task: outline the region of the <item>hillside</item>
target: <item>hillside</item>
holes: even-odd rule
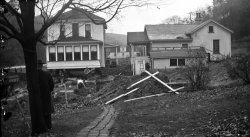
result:
[[[229,88],[219,88],[190,93],[182,93],[178,95],[174,94],[169,94],[164,96],[123,103],[115,106],[119,110],[119,114],[116,120],[116,122],[112,129],[113,136],[117,136],[128,137],[132,136],[137,137],[148,136],[152,137],[171,136],[204,136],[208,137],[231,136],[249,136],[250,132],[249,116],[250,116],[249,102],[250,92],[249,93],[250,85],[246,86],[242,86]]]
[[[24,65],[25,63],[24,61],[23,50],[21,46],[18,41],[12,39],[7,42],[6,43],[5,48],[1,49],[0,50],[0,67],[4,67],[15,66]],[[37,47],[37,54],[38,58],[43,60],[45,62],[46,59],[45,46],[44,46],[39,43]]]
[[[117,44],[122,46],[125,47],[127,46],[127,35],[119,34],[110,33],[106,33],[105,36],[105,44]]]

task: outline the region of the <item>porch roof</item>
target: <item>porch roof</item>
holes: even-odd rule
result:
[[[104,43],[102,41],[93,39],[92,38],[88,38],[80,36],[79,37],[75,37],[71,36],[73,37],[67,37],[62,39],[58,41],[57,40],[57,44],[73,43]]]
[[[150,57],[153,58],[163,59],[170,58],[193,58],[195,57],[204,58],[206,57],[206,53],[204,48],[201,48],[197,49],[184,49],[172,50],[160,51],[156,51],[150,52]]]
[[[146,36],[145,32],[128,32],[127,35],[127,43],[130,44],[145,44],[149,42],[147,35]]]

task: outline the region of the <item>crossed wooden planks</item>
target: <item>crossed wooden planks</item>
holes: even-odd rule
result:
[[[171,90],[167,92],[173,92],[177,94],[179,94],[179,92],[176,92],[179,90],[185,88],[183,87],[179,87],[181,88],[174,89],[170,86],[158,78],[154,76],[160,72],[157,72],[153,74],[152,74],[149,72],[145,70],[145,72],[150,76],[148,76],[145,78],[129,86],[127,89],[130,89],[136,85],[137,85],[142,82],[152,77],[153,78],[163,85],[169,89]],[[139,89],[137,88],[134,89],[124,94],[122,94],[110,100],[105,103],[106,105],[111,103],[127,95],[132,93],[137,90]],[[153,95],[145,96],[138,98],[136,98],[123,101],[125,102],[133,101],[135,100],[147,98],[157,96],[161,96],[167,94],[165,93],[160,93],[162,94],[157,94]]]

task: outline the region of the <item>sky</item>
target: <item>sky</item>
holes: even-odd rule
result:
[[[122,10],[120,14],[118,19],[114,19],[110,22],[107,23],[108,28],[106,32],[108,33],[127,34],[127,32],[130,32],[143,31],[144,27],[144,25],[149,24],[158,24],[162,23],[163,20],[174,15],[177,15],[181,17],[189,16],[189,12],[194,11],[199,8],[205,7],[207,6],[211,6],[213,0],[165,0],[165,1],[162,5],[158,6],[146,6],[138,8],[132,7]]]

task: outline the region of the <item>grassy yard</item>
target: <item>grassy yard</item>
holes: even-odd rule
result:
[[[101,108],[97,107],[92,107],[94,108],[87,108],[83,109],[80,111],[71,113],[57,114],[52,116],[52,129],[50,132],[43,135],[40,137],[73,137],[82,129],[87,126],[91,122],[102,112]],[[16,113],[13,114],[15,115],[8,120],[9,121],[3,122],[2,123],[2,127],[3,137],[28,137],[30,133],[27,126],[24,123],[23,119]]]
[[[170,94],[160,97],[156,97],[124,103],[117,104],[116,107],[120,112],[112,129],[111,133],[115,136],[123,136],[121,137],[134,136],[138,137],[143,136],[157,137],[160,136],[214,136],[212,137],[221,136],[237,136],[250,135],[250,123],[249,119],[250,115],[250,86],[237,86],[239,87],[223,88],[219,88],[189,93],[184,92],[179,95]]]

